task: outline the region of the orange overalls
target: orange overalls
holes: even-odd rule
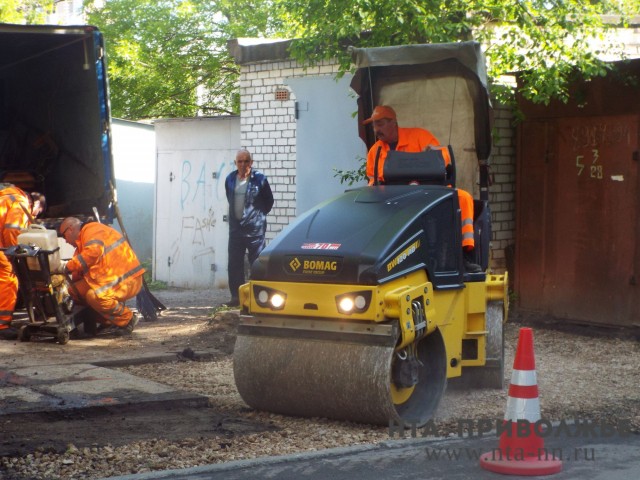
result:
[[[100,323],[107,325],[127,326],[134,313],[125,305],[125,301],[137,295],[142,287],[144,269],[129,244],[119,232],[111,227],[96,222],[83,225],[77,240],[77,249],[72,259],[68,261],[66,267],[72,275],[73,284],[69,290],[74,300],[85,303],[101,315]]]
[[[428,147],[438,147],[440,144],[435,136],[427,130],[420,128],[402,128],[398,127],[398,141],[396,147],[396,151],[415,152],[419,152],[424,150]],[[466,191],[461,189],[457,189],[460,208],[461,212],[462,234],[462,245],[465,250],[471,250],[475,246],[473,225],[474,211],[473,197]],[[383,183],[384,181],[383,175],[384,165],[387,153],[390,149],[389,145],[385,142],[378,140],[371,148],[368,153],[367,160],[366,173],[369,179],[369,185],[373,185],[375,159],[377,154],[378,147],[381,147],[380,154],[378,160],[378,180]],[[446,165],[449,165],[451,161],[447,150],[443,150]]]
[[[28,226],[29,220],[21,205],[29,211],[30,207],[28,194],[14,186],[5,186],[0,192],[0,247],[5,248],[16,245],[19,232]],[[0,330],[6,329],[10,326],[17,298],[18,280],[8,259],[2,251],[0,251]]]

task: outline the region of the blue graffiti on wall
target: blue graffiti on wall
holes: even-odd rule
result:
[[[180,191],[179,204],[182,214],[180,219],[178,237],[172,244],[168,261],[169,267],[180,262],[181,248],[188,248],[192,263],[199,263],[202,257],[211,257],[212,261],[215,256],[215,249],[210,244],[213,239],[213,231],[216,225],[216,212],[222,211],[224,216],[228,209],[224,187],[224,182],[228,169],[234,170],[233,161],[224,161],[218,164],[206,161],[196,162],[183,159],[179,181]]]
[[[203,210],[207,208],[207,202],[218,201],[225,198],[224,189],[225,171],[228,166],[227,162],[222,162],[219,166],[218,171],[210,175],[211,183],[207,186],[207,163],[203,162],[197,175],[192,175],[193,169],[191,161],[185,159],[182,164],[181,181],[181,210],[184,210],[186,203],[195,202],[197,197],[200,196]],[[208,189],[211,197],[207,199]]]

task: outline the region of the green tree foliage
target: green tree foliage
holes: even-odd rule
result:
[[[486,48],[489,77],[494,80],[514,72],[523,72],[520,93],[526,98],[538,103],[547,103],[553,98],[568,100],[567,86],[577,69],[586,79],[606,73],[607,65],[599,59],[600,49],[593,49],[593,41],[605,43],[606,25],[601,14],[639,13],[638,0],[617,1],[557,0],[353,0],[347,2],[339,0],[277,0],[280,26],[297,39],[291,50],[297,59],[311,63],[328,58],[339,58],[343,71],[350,69],[350,58],[345,47],[349,45],[364,47],[477,40]],[[508,101],[513,90],[505,88],[496,92],[502,101]]]
[[[269,34],[269,15],[260,0],[253,2],[246,0],[109,0],[102,2],[87,0],[85,6],[89,23],[97,26],[105,36],[111,92],[112,115],[122,118],[134,119],[239,113],[239,95],[238,88],[239,68],[230,56],[226,45],[229,38]]]
[[[227,40],[241,37],[294,37],[291,54],[303,64],[312,64],[322,59],[337,58],[345,72],[352,67],[347,45],[364,47],[477,40],[486,48],[489,78],[495,80],[514,72],[522,72],[520,93],[534,102],[547,103],[553,98],[569,99],[568,85],[577,71],[586,78],[603,75],[608,66],[600,59],[601,47],[593,48],[594,40],[606,45],[606,28],[616,24],[603,22],[602,13],[622,14],[619,24],[624,24],[625,13],[640,14],[640,0],[274,0],[84,0],[89,22],[104,31],[107,47],[113,116],[131,119],[239,113],[238,67],[228,53]],[[512,100],[513,89],[499,87],[496,81],[493,90],[503,102]],[[13,4],[18,0],[0,0],[0,6]],[[39,2],[22,0],[22,5]]]
[[[47,14],[51,12],[53,8],[54,0],[0,0],[0,22],[4,23],[25,24],[40,24],[44,23]]]

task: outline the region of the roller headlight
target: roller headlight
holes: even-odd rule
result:
[[[267,290],[260,290],[257,297],[257,302],[260,304],[267,304],[269,299],[269,294]]]
[[[353,310],[355,305],[353,299],[349,297],[343,297],[339,302],[339,307],[338,305],[339,310],[345,313],[351,313]]]
[[[263,308],[269,308],[273,310],[279,310],[284,308],[286,301],[286,293],[268,287],[257,285],[253,285],[253,291],[254,297],[258,305]]]
[[[283,308],[285,301],[285,296],[282,294],[278,293],[274,293],[270,298],[270,303],[273,309],[279,309]]]
[[[340,295],[336,297],[336,303],[338,311],[343,314],[362,313],[368,309],[371,301],[372,293],[371,291],[361,291],[357,292],[352,292]]]

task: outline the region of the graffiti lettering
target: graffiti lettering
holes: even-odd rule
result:
[[[193,216],[183,216],[181,223],[182,232],[185,233],[192,230],[190,243],[193,245],[205,245],[211,242],[206,242],[205,233],[211,232],[215,226],[216,222],[214,209],[210,208],[206,217],[197,218]]]
[[[593,148],[597,147],[601,148],[608,145],[623,144],[630,145],[631,139],[631,133],[628,125],[620,123],[613,124],[583,125],[570,127],[570,134],[573,141],[573,151],[585,148]]]
[[[207,201],[206,194],[206,164],[203,162],[200,168],[197,179],[195,179],[195,186],[192,186],[190,178],[193,170],[192,164],[188,159],[182,162],[181,181],[181,209],[184,210],[187,202],[191,201],[195,202],[197,196],[200,195],[202,200],[202,207],[206,208]]]
[[[205,165],[203,162],[198,179],[196,182],[196,189],[194,190],[193,199],[195,201],[198,192],[202,187],[202,207],[206,209],[206,195],[205,188],[206,184],[205,177]]]
[[[163,193],[167,197],[162,199],[163,209],[169,209],[168,225],[164,219],[162,224],[169,227],[161,235],[166,236],[161,241],[167,248],[161,261],[163,267],[168,268],[170,281],[200,284],[215,280],[216,247],[221,241],[221,235],[226,241],[226,224],[222,223],[223,217],[228,211],[224,185],[227,174],[234,169],[232,158],[234,153],[223,154],[227,159],[222,161],[220,152],[190,151],[179,158],[171,169],[176,178],[168,185],[169,190]],[[219,260],[224,262],[224,256]]]
[[[191,172],[191,163],[188,161],[184,161],[182,165],[181,179],[181,197],[180,195],[181,203],[181,210],[184,210],[186,201],[189,194],[191,188],[188,180]]]

